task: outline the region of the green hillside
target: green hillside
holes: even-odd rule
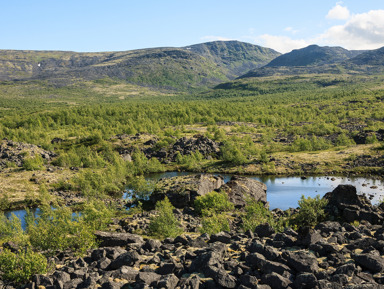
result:
[[[116,52],[82,53],[55,51],[24,51],[0,50],[0,80],[45,80],[60,86],[65,86],[77,82],[110,78],[114,80],[142,86],[174,90],[185,91],[211,87],[221,82],[236,78],[253,68],[262,66],[280,54],[272,50],[247,43],[235,42],[212,42],[181,48],[155,48],[130,51]]]
[[[312,45],[305,48],[291,51],[292,52],[279,56],[263,67],[254,69],[243,75],[239,78],[257,77],[280,76],[315,74],[344,74],[355,75],[378,74],[384,72],[384,67],[383,48],[370,51],[350,51],[340,47],[321,47],[316,45]]]

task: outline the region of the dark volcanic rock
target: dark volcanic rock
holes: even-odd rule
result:
[[[228,195],[231,202],[234,203],[236,208],[243,208],[246,204],[246,199],[249,198],[256,201],[260,201],[265,204],[267,203],[266,194],[267,189],[266,185],[258,181],[246,177],[238,176],[232,176],[229,182],[222,188]]]
[[[129,251],[131,252],[127,252],[119,256],[113,261],[112,261],[108,267],[108,270],[113,270],[118,269],[124,266],[132,266],[138,261],[141,259],[140,255],[135,251]]]
[[[38,146],[31,144],[19,142],[15,142],[11,140],[4,139],[0,141],[0,168],[9,165],[6,163],[15,163],[17,167],[22,167],[25,159],[29,157],[33,157],[40,156],[46,161],[50,161],[57,155],[50,151],[43,150],[40,146]]]
[[[339,185],[335,190],[326,194],[324,198],[328,200],[328,203],[325,209],[327,213],[335,218],[344,220],[349,223],[350,223],[356,220],[360,221],[364,220],[369,222],[372,224],[381,224],[384,219],[383,211],[377,208],[373,207],[367,198],[363,195],[358,195],[355,187],[351,185]]]
[[[317,272],[319,268],[317,260],[314,255],[306,251],[301,250],[299,251],[293,252],[289,252],[287,251],[283,253],[283,257],[287,260],[287,264],[292,268],[298,272],[302,273],[303,272],[307,272],[312,273]]]
[[[126,246],[127,244],[136,243],[141,245],[145,242],[144,241],[142,237],[138,235],[126,233],[117,233],[107,232],[97,231],[96,230],[95,235],[97,239],[100,243],[100,246],[105,247]]]
[[[220,152],[219,143],[216,142],[202,135],[196,135],[192,138],[185,137],[178,139],[169,152],[169,156],[172,161],[176,160],[177,153],[180,153],[182,155],[189,155],[198,151],[206,158],[210,156],[216,156]]]
[[[164,199],[165,196],[167,196],[171,203],[177,208],[183,208],[192,205],[194,201],[197,196],[202,196],[210,192],[220,188],[224,183],[224,181],[222,177],[205,174],[197,174],[199,175],[179,176],[171,178],[163,179],[158,182],[154,191],[150,197],[150,201],[154,204],[158,201]]]
[[[289,288],[289,287],[292,283],[289,279],[282,276],[276,273],[270,273],[262,276],[262,282],[270,286],[274,289],[284,289]]]
[[[384,272],[384,259],[382,256],[374,254],[358,254],[353,256],[354,260],[362,267],[374,273]]]

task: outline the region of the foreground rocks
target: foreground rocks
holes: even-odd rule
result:
[[[60,254],[56,260],[58,264],[57,269],[46,276],[38,275],[33,278],[33,282],[27,288],[36,288],[41,285],[47,288],[181,288],[262,288],[266,289],[273,288],[351,288],[384,288],[384,228],[380,225],[372,225],[364,221],[357,228],[348,224],[328,221],[320,224],[310,233],[320,236],[303,246],[298,233],[290,229],[280,233],[274,233],[267,237],[261,237],[253,232],[242,233],[234,232],[225,232],[210,236],[206,235],[183,235],[174,239],[168,238],[162,241],[143,238],[135,234],[98,232],[97,236],[103,246],[90,252],[83,258],[72,257],[68,254]]]
[[[384,224],[373,224],[362,218],[370,214],[381,216],[383,209],[374,207],[362,196],[358,196],[353,187],[341,185],[325,196],[329,201],[327,209],[334,219],[318,224],[315,228],[301,227],[296,231],[288,227],[282,232],[276,232],[268,223],[257,226],[255,230],[242,233],[236,227],[230,232],[221,232],[210,236],[206,234],[186,234],[160,241],[129,233],[130,226],[127,222],[126,227],[120,227],[120,232],[95,232],[101,248],[90,250],[83,258],[75,257],[69,252],[60,252],[54,259],[57,268],[46,275],[34,275],[32,282],[22,288],[56,289],[83,288],[177,288],[184,289],[201,288],[205,289],[214,288],[260,288],[264,289],[277,288],[353,289],[370,288],[384,288]],[[13,289],[13,284],[5,284],[0,279],[0,288]],[[345,221],[345,217],[353,215],[359,219],[352,219],[354,225]],[[189,216],[187,211],[176,210],[184,217]],[[345,209],[359,213],[345,215]],[[237,186],[241,186],[242,178],[235,179]],[[228,187],[236,189],[236,184]],[[187,223],[194,223],[191,219]]]

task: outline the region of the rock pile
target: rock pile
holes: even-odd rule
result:
[[[196,135],[192,138],[183,137],[179,139],[172,147],[169,153],[169,158],[175,162],[178,151],[182,155],[189,155],[197,151],[200,152],[206,159],[210,156],[216,156],[220,152],[219,143],[216,142],[202,135]]]
[[[308,229],[306,238],[311,241],[304,244],[299,233],[289,229],[281,233],[263,234],[263,230],[243,233],[233,232],[223,232],[210,236],[205,234],[197,236],[182,235],[174,239],[168,238],[162,241],[143,238],[135,234],[96,232],[102,247],[91,251],[83,258],[74,258],[62,253],[56,257],[59,269],[47,276],[36,275],[28,288],[36,288],[41,285],[47,288],[173,288],[187,289],[192,288],[261,288],[265,289],[274,288],[337,288],[384,288],[384,230],[382,226],[364,222],[356,227],[349,224],[329,221],[318,224],[313,231]],[[264,225],[264,230],[268,230],[268,225]]]
[[[36,145],[18,142],[15,142],[11,140],[3,139],[0,143],[0,167],[6,167],[10,163],[14,163],[17,167],[22,167],[24,160],[27,156],[34,157],[35,155],[39,155],[45,160],[49,161],[57,155],[51,151],[47,151]]]
[[[202,135],[196,135],[191,138],[183,137],[179,139],[169,148],[156,149],[156,142],[147,142],[146,145],[151,145],[143,151],[148,159],[153,157],[158,158],[161,162],[166,162],[170,161],[175,162],[178,153],[183,156],[188,155],[197,152],[202,153],[203,157],[207,159],[213,156],[217,156],[220,151],[220,144]]]
[[[154,191],[150,197],[150,201],[154,204],[158,201],[163,199],[166,195],[175,208],[184,208],[192,205],[197,196],[202,196],[213,191],[223,191],[227,193],[230,201],[234,203],[235,207],[240,208],[245,206],[247,198],[250,198],[256,201],[260,201],[267,205],[266,195],[267,185],[253,179],[239,176],[233,176],[227,184],[224,184],[224,179],[220,176],[216,176],[208,174],[200,174],[196,175],[180,176],[170,178],[163,179],[158,182]]]
[[[384,212],[380,208],[372,206],[369,200],[363,195],[358,195],[355,187],[351,185],[340,185],[332,192],[328,193],[323,197],[329,201],[326,208],[328,215],[340,220],[348,222],[358,221],[362,221],[362,220],[370,222],[372,224],[382,224],[384,220]]]
[[[157,183],[154,191],[150,197],[150,201],[154,204],[158,201],[163,199],[166,195],[175,208],[182,208],[187,207],[193,205],[194,200],[198,196],[202,196],[212,191],[219,189],[224,183],[223,178],[219,176],[215,176],[207,174],[196,174],[198,175],[179,176],[171,178],[166,178],[162,179]]]

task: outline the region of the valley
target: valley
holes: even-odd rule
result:
[[[17,252],[12,243],[54,256],[58,266],[47,280],[42,277],[33,283],[56,288],[61,275],[73,275],[67,264],[79,261],[78,268],[97,268],[98,277],[87,276],[100,286],[107,283],[109,263],[127,252],[117,251],[107,258],[105,249],[89,250],[102,242],[122,242],[129,253],[146,257],[130,263],[134,277],[122,274],[124,286],[163,284],[160,261],[147,262],[147,256],[170,249],[169,261],[177,255],[174,249],[181,250],[172,273],[180,279],[192,269],[187,261],[180,267],[181,259],[199,261],[192,253],[185,253],[198,242],[204,247],[223,241],[232,259],[239,263],[229,270],[213,271],[198,282],[207,286],[219,285],[228,288],[249,284],[240,277],[248,265],[260,267],[256,279],[263,284],[274,284],[265,264],[276,261],[286,264],[279,280],[300,288],[301,280],[287,248],[296,246],[305,251],[316,249],[318,269],[310,271],[318,285],[336,278],[328,266],[356,265],[354,278],[344,282],[361,283],[366,279],[381,285],[383,269],[371,269],[362,259],[377,256],[357,241],[369,239],[375,248],[382,251],[380,222],[384,219],[381,189],[374,182],[381,183],[384,163],[384,60],[381,49],[369,51],[351,51],[338,47],[322,47],[314,45],[285,54],[266,48],[236,41],[217,41],[176,48],[155,48],[118,52],[82,53],[59,51],[26,51],[0,50],[0,212],[27,208],[24,232],[17,218],[3,217],[0,227],[0,244]],[[269,209],[264,185],[256,180],[289,182],[289,176],[306,183],[320,177],[341,184],[324,199],[297,191],[294,206]],[[256,238],[265,246],[277,248],[284,256],[255,265],[251,254],[257,254],[245,243]],[[338,258],[330,259],[316,244],[319,233],[335,247],[331,250]],[[148,175],[168,173],[193,174],[189,177],[153,182]],[[356,194],[350,186],[340,181],[358,177],[364,185]],[[331,235],[328,229],[336,219],[343,223]],[[154,284],[147,280],[146,273],[160,274]],[[258,194],[262,203],[247,199],[248,194]],[[231,180],[225,184],[219,175],[231,174]],[[375,196],[375,206],[360,195]],[[41,213],[35,217],[28,209],[39,207]],[[86,275],[78,275],[79,282],[86,287]],[[158,191],[163,192],[157,203],[152,199]],[[131,194],[128,200],[122,198],[128,187]],[[207,209],[213,203],[223,207]],[[66,286],[78,286],[68,279]],[[346,198],[337,199],[338,190]],[[74,256],[87,256],[82,262]],[[20,283],[32,281],[30,275]],[[362,278],[361,267],[368,272]],[[106,229],[109,233],[95,233]]]

